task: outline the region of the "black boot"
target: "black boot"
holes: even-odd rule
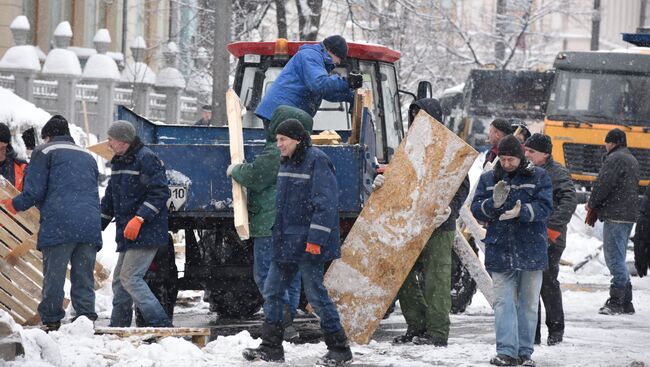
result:
[[[282,346],[283,332],[282,325],[274,325],[264,322],[262,330],[262,342],[258,348],[246,348],[242,354],[245,359],[249,361],[260,360],[271,362],[284,362],[284,351]]]
[[[319,365],[324,366],[343,366],[349,364],[352,360],[353,356],[348,344],[348,340],[344,330],[342,329],[337,332],[324,334],[324,339],[329,351],[319,361]]]
[[[299,339],[300,335],[296,329],[293,325],[293,318],[290,307],[285,304],[283,312],[283,327],[284,331],[283,338],[284,340],[292,343],[296,343]]]
[[[632,286],[630,282],[628,282],[626,286],[625,293],[625,294],[623,298],[623,313],[626,314],[634,314],[635,310],[632,301],[633,296],[632,293]]]
[[[563,340],[563,331],[550,331],[547,340],[547,345],[550,346],[556,345],[562,342]]]
[[[415,337],[424,335],[425,331],[421,330],[416,331],[416,330],[409,328],[407,328],[407,330],[405,334],[393,338],[393,344],[402,344],[411,343]]]
[[[599,314],[611,315],[615,315],[623,313],[623,299],[625,295],[625,289],[621,289],[610,287],[610,298],[606,302],[604,306],[599,309]]]

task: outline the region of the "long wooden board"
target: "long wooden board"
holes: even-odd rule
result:
[[[340,313],[342,323],[350,339],[361,344],[368,343],[386,310],[393,300],[420,253],[434,230],[433,221],[436,212],[447,207],[478,154],[475,150],[422,110],[416,117],[405,139],[397,150],[385,172],[385,185],[372,194],[348,235],[342,247],[342,257],[332,263],[325,277],[325,284]]]
[[[98,327],[94,329],[97,335],[106,334],[115,335],[122,338],[131,336],[152,337],[159,339],[166,337],[191,337],[192,342],[199,347],[203,347],[206,345],[210,332],[209,328],[180,327],[164,328],[138,327],[133,328],[105,327]]]
[[[230,143],[231,164],[244,163],[244,149],[242,125],[242,108],[238,96],[231,87],[226,94],[227,113]],[[233,206],[234,212],[234,222],[237,232],[241,239],[247,239],[250,237],[249,226],[249,221],[247,207],[247,199],[244,187],[232,179]]]

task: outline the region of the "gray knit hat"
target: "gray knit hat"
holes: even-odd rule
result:
[[[115,140],[131,144],[135,140],[136,134],[136,130],[130,122],[123,120],[118,120],[111,123],[107,132],[108,136]]]

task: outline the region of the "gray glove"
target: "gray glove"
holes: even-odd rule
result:
[[[375,178],[372,185],[372,190],[374,191],[379,189],[384,185],[385,179],[384,175],[382,174],[378,174]]]
[[[501,221],[513,219],[519,217],[521,208],[521,201],[517,199],[515,206],[511,209],[506,211],[502,214],[500,215],[499,220]]]
[[[505,181],[501,180],[495,186],[493,192],[493,204],[494,208],[500,208],[504,204],[507,199],[510,189],[510,188]]]
[[[232,177],[232,172],[235,167],[239,165],[239,163],[235,164],[231,164],[227,167],[227,171],[226,172],[227,177]]]
[[[434,217],[434,227],[437,228],[445,222],[449,217],[451,213],[451,208],[448,206],[445,210],[438,214]]]

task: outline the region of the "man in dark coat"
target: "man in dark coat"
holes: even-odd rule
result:
[[[106,228],[112,219],[115,218],[118,259],[113,275],[113,308],[110,323],[112,327],[130,327],[133,314],[133,303],[139,309],[146,324],[151,327],[171,327],[172,325],[165,311],[143,279],[159,248],[168,246],[168,216],[166,203],[170,196],[165,170],[162,161],[148,148],[144,145],[136,134],[135,129],[129,122],[118,120],[110,125],[107,133],[109,146],[115,154],[111,162],[111,176],[101,203],[102,228]]]
[[[635,311],[632,302],[632,287],[625,259],[628,240],[633,226],[637,218],[639,174],[639,165],[636,159],[627,148],[626,133],[619,129],[613,129],[606,134],[605,143],[607,152],[604,157],[604,161],[593,188],[587,205],[588,217],[593,217],[594,212],[598,219],[604,222],[603,231],[603,248],[606,264],[612,276],[610,287],[610,297],[598,313],[611,315],[624,313],[632,315]]]
[[[513,133],[514,131],[511,124],[508,120],[501,118],[495,118],[489,127],[488,134],[488,141],[492,146],[490,150],[486,153],[486,158],[483,166],[485,167],[488,163],[492,163],[498,155],[498,146],[501,140],[506,136]]]
[[[551,213],[553,204],[553,189],[551,180],[545,170],[528,164],[520,143],[513,135],[508,135],[498,144],[499,160],[494,169],[481,175],[471,207],[471,211],[477,220],[487,223],[487,233],[485,239],[485,266],[492,276],[494,287],[494,305],[497,355],[490,360],[491,364],[502,366],[513,366],[519,363],[526,366],[534,366],[535,362],[531,358],[534,348],[534,340],[540,291],[542,282],[542,272],[548,268],[547,249],[547,221]]]
[[[362,83],[362,76],[358,74],[353,74],[349,76],[347,81],[337,75],[329,75],[337,65],[345,61],[347,56],[348,48],[346,40],[337,34],[326,38],[320,44],[308,44],[302,45],[297,53],[290,59],[264,96],[254,113],[264,121],[270,121],[276,108],[282,104],[299,108],[314,117],[323,99],[333,102],[353,102],[353,89],[359,88]]]
[[[319,149],[311,146],[310,138],[299,120],[289,119],[280,124],[276,130],[277,144],[282,157],[277,184],[277,210],[273,233],[273,258],[264,289],[264,320],[261,345],[257,348],[246,348],[242,355],[248,360],[261,359],[267,361],[284,362],[284,351],[282,345],[283,297],[296,273],[300,272],[307,299],[320,319],[320,324],[329,352],[321,359],[324,365],[341,365],[352,360],[352,354],[335,305],[331,300],[323,283],[325,262],[340,258],[340,237],[338,207],[338,190],[334,167],[329,158]]]
[[[33,151],[31,163],[26,172],[23,192],[14,198],[3,201],[3,205],[11,212],[24,211],[35,205],[40,211],[40,225],[37,243],[37,249],[43,253],[43,277],[42,300],[38,306],[39,315],[47,331],[56,330],[65,314],[63,307],[64,286],[68,264],[71,264],[71,292],[72,304],[77,316],[85,316],[91,320],[96,320],[94,282],[94,270],[96,253],[102,246],[98,185],[99,173],[95,159],[84,149],[75,144],[70,134],[67,121],[61,115],[55,115],[42,127],[41,136],[45,143]]]
[[[16,153],[13,149],[11,143],[11,133],[8,126],[4,123],[0,123],[0,174],[5,178],[15,187],[22,192],[24,180],[24,172],[27,166],[27,162],[18,158]]]
[[[637,220],[634,238],[634,251],[635,267],[640,277],[646,276],[650,265],[650,184],[646,190],[642,203],[640,207],[640,212]]]
[[[275,131],[279,124],[290,118],[296,119],[302,123],[307,133],[311,134],[313,122],[312,117],[305,112],[297,108],[288,106],[279,106],[273,114],[270,125],[266,127],[267,138],[263,151],[255,157],[254,162],[232,165],[228,167],[227,175],[248,189],[248,205],[250,228],[250,234],[254,242],[254,277],[260,293],[263,292],[273,253],[272,229],[276,216],[276,183],[280,162],[280,152],[276,145]],[[284,335],[285,340],[295,340],[299,336],[292,324],[300,299],[300,277],[298,273],[284,297],[285,306]]]
[[[434,218],[435,229],[400,289],[398,295],[402,312],[407,323],[407,330],[405,334],[397,337],[392,341],[398,344],[412,342],[416,344],[425,344],[443,347],[447,346],[450,323],[449,314],[451,307],[451,280],[452,250],[456,229],[456,222],[461,208],[469,192],[469,177],[466,176],[462,184],[455,194],[449,206]],[[437,99],[426,98],[417,101],[409,106],[409,125],[419,111],[423,110],[438,121],[442,120],[442,109]],[[383,185],[383,175],[378,175],[374,182],[375,190]]]
[[[552,159],[552,140],[546,135],[536,133],[525,141],[525,157],[537,167],[545,168],[551,179],[553,188],[553,212],[548,221],[547,232],[549,242],[548,251],[549,267],[543,274],[541,297],[544,303],[546,314],[545,322],[548,328],[547,345],[554,345],[562,342],[564,330],[564,317],[562,295],[558,278],[560,260],[566,245],[567,224],[569,223],[577,205],[577,199],[574,184],[567,169]],[[538,319],[535,340],[536,345],[541,343],[540,327],[541,323],[541,312],[538,311]]]

